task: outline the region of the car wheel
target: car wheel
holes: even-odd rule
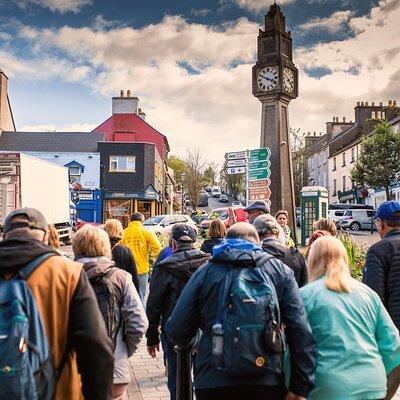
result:
[[[354,222],[350,224],[350,229],[354,231],[358,231],[362,228],[361,227],[360,223],[356,222]]]

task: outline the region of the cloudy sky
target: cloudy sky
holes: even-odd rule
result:
[[[169,138],[172,153],[183,155],[188,147],[198,146],[211,160],[219,161],[225,152],[258,146],[260,129],[260,102],[251,95],[251,68],[255,60],[256,39],[270,1],[264,0],[0,0],[0,66],[10,78],[9,91],[18,130],[91,130],[111,115],[111,96],[118,95],[120,89],[130,89],[139,97],[142,109],[147,113],[147,121]],[[300,97],[291,103],[290,126],[303,131],[324,131],[326,122],[337,116],[353,119],[353,107],[357,101],[383,101],[400,98],[400,0],[280,0],[294,43],[294,60],[300,71]]]

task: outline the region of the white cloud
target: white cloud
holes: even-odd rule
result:
[[[209,9],[203,8],[205,9],[196,9],[192,8],[190,12],[193,15],[197,17],[204,17],[211,13],[211,10]]]
[[[77,13],[84,7],[93,3],[91,0],[17,0],[17,4],[21,7],[25,7],[29,5],[34,5],[49,9],[54,12],[65,13],[70,12]]]
[[[272,0],[232,0],[241,8],[246,9],[253,12],[258,12],[262,10],[266,10],[269,6],[270,5],[274,3],[274,1]],[[279,5],[286,5],[292,3],[297,0],[282,0],[278,1]]]
[[[1,67],[16,78],[45,79],[56,77],[80,82],[108,98],[119,93],[120,89],[130,89],[138,96],[149,123],[168,136],[173,153],[184,154],[187,147],[199,146],[210,159],[221,161],[224,152],[254,147],[259,144],[260,122],[260,103],[251,95],[251,69],[255,56],[258,25],[245,19],[217,27],[188,23],[183,17],[167,16],[159,23],[149,25],[141,29],[111,27],[106,29],[83,27],[39,30],[28,27],[20,31],[20,38],[27,41],[32,51],[30,58],[22,59],[0,50]],[[400,8],[381,2],[367,16],[350,18],[349,23],[355,34],[345,40],[318,44],[310,48],[303,48],[295,50],[295,59],[300,71],[300,97],[291,103],[290,126],[306,131],[324,131],[325,122],[335,116],[344,116],[352,120],[355,101],[385,101],[396,98],[400,91]],[[314,68],[326,68],[331,72],[320,78],[309,76],[306,71]],[[196,72],[192,74],[182,66],[188,64]],[[82,109],[82,123],[88,117]],[[56,49],[57,59],[53,56]]]
[[[96,124],[80,123],[72,123],[74,124],[60,125],[48,124],[26,125],[19,127],[19,131],[26,132],[84,132],[90,132],[98,126]]]
[[[326,30],[333,33],[339,31],[344,25],[344,24],[348,23],[351,18],[354,14],[354,12],[349,10],[344,11],[340,11],[334,12],[331,16],[324,18],[315,18],[299,26],[301,29],[306,30],[319,29]]]

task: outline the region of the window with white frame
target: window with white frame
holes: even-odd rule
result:
[[[135,172],[136,168],[135,162],[137,157],[133,156],[117,155],[112,155],[109,159],[109,172]]]
[[[352,148],[351,151],[351,163],[355,162],[355,148]]]
[[[334,172],[337,168],[336,163],[336,157],[334,157],[333,160],[333,170]]]
[[[75,182],[80,182],[81,180],[81,167],[77,166],[71,166],[68,168],[69,174],[69,179],[70,183]]]
[[[346,152],[343,152],[342,157],[342,167],[346,166]]]

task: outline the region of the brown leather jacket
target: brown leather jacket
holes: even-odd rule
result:
[[[111,343],[107,336],[103,319],[98,308],[97,301],[86,274],[82,268],[82,264],[70,261],[55,254],[46,260],[28,277],[27,282],[32,292],[44,324],[56,369],[60,364],[68,344],[69,355],[57,383],[55,400],[75,400],[84,399],[108,400],[113,380],[113,356]],[[36,241],[11,239],[0,243],[0,258],[2,262],[0,266],[0,272],[14,270],[41,255],[46,253],[53,252],[52,249]]]

